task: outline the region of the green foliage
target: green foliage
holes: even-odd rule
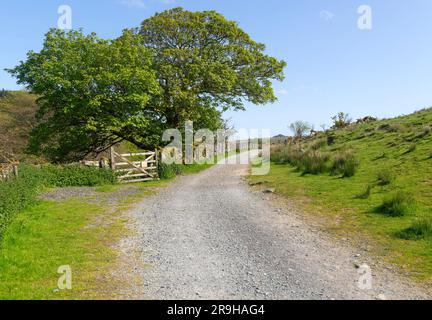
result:
[[[392,217],[397,217],[404,216],[411,211],[414,203],[413,197],[409,194],[402,191],[398,191],[398,192],[388,198],[384,200],[380,207],[378,207],[378,212]]]
[[[79,160],[90,153],[104,150],[113,143],[126,139],[138,144],[150,145],[161,138],[159,118],[154,115],[155,107],[151,102],[151,98],[161,92],[152,66],[151,52],[141,44],[141,37],[126,30],[121,37],[113,41],[99,39],[94,33],[86,36],[79,31],[64,31],[52,28],[46,35],[41,53],[29,52],[26,61],[8,72],[18,78],[18,83],[25,85],[31,92],[39,95],[38,104],[40,108],[38,114],[39,123],[32,132],[28,151],[37,155],[43,154],[55,162]]]
[[[429,214],[428,216],[423,216],[415,220],[410,227],[404,230],[397,233],[398,236],[403,239],[408,240],[418,240],[423,239],[432,238],[432,218]]]
[[[171,179],[178,175],[182,174],[183,170],[182,171],[182,166],[174,163],[175,164],[167,164],[160,162],[158,164],[158,174],[160,179],[165,180]]]
[[[310,149],[313,150],[319,150],[326,146],[327,144],[327,139],[321,138],[323,139],[318,139],[313,141],[309,146]]]
[[[39,96],[38,124],[32,131],[28,151],[33,154],[46,156],[53,162],[61,163],[80,160],[90,153],[98,153],[118,142],[126,140],[146,150],[152,150],[163,145],[161,138],[165,129],[183,129],[186,121],[193,121],[196,127],[214,130],[228,127],[221,114],[229,109],[244,110],[244,103],[265,104],[276,101],[272,85],[273,80],[282,80],[285,63],[265,54],[265,46],[252,40],[249,35],[239,28],[237,23],[227,20],[220,14],[214,11],[190,12],[177,7],[144,20],[139,31],[125,30],[122,36],[114,40],[102,40],[93,33],[87,36],[80,31],[64,31],[52,28],[46,35],[43,48],[39,53],[29,52],[26,61],[8,71],[18,79],[18,83],[26,86],[29,91]]]
[[[32,177],[29,179],[13,179],[6,182],[0,182],[0,239],[15,214],[23,209],[28,205],[35,203],[38,192],[41,186],[36,178]]]
[[[415,151],[417,147],[416,143],[410,143],[407,150],[404,154],[407,154],[411,153]]]
[[[293,132],[293,133],[296,139],[300,140],[305,136],[309,133],[313,126],[308,123],[303,121],[297,121],[289,125],[290,130]]]
[[[38,168],[27,165],[21,165],[19,169],[20,175],[18,179],[12,179],[5,182],[0,182],[0,238],[11,221],[15,214],[37,201],[37,197],[42,188],[47,187],[93,186],[107,184],[111,184],[116,182],[116,175],[112,170],[87,167],[75,165],[63,167],[49,165]]]
[[[365,190],[365,191],[361,193],[354,198],[359,199],[360,199],[364,200],[369,198],[371,194],[373,187],[372,185],[368,185]]]
[[[377,184],[380,186],[385,186],[391,184],[395,179],[395,177],[391,171],[387,169],[382,169],[384,170],[380,170],[377,174]]]
[[[270,188],[274,188],[300,206],[314,215],[318,215],[329,222],[324,225],[336,233],[344,236],[353,232],[371,240],[370,244],[379,252],[383,252],[393,263],[406,269],[418,280],[431,279],[432,273],[431,237],[420,238],[416,241],[406,241],[396,237],[396,233],[407,229],[415,220],[430,214],[432,207],[431,197],[432,157],[432,138],[430,134],[418,141],[415,152],[403,155],[408,145],[404,139],[408,135],[416,137],[423,133],[425,127],[430,126],[432,122],[432,108],[408,115],[376,122],[355,124],[347,128],[320,134],[307,140],[308,145],[331,134],[332,142],[329,146],[325,146],[319,150],[328,153],[333,157],[340,150],[351,149],[361,164],[354,177],[347,179],[337,179],[333,176],[324,174],[303,176],[293,169],[293,165],[283,159],[290,158],[291,152],[285,151],[290,147],[283,145],[285,141],[272,145],[272,164],[270,173],[264,177],[250,177],[253,183],[261,182]],[[392,219],[383,214],[367,214],[374,212],[378,213],[377,209],[385,199],[391,196],[399,190],[403,190],[408,194],[415,195],[415,202],[410,202],[405,216]],[[375,188],[378,184],[377,172],[389,170],[397,178],[392,183],[384,187]],[[309,199],[306,206],[303,199]],[[369,194],[369,185],[373,188]],[[382,125],[384,130],[378,130]],[[338,221],[337,226],[333,221]]]
[[[332,175],[342,175],[342,177],[350,177],[354,176],[359,166],[359,162],[352,151],[346,151],[338,153],[334,158],[330,171]]]
[[[140,33],[145,47],[152,48],[155,68],[162,91],[162,95],[156,97],[152,103],[160,110],[170,128],[182,128],[186,120],[194,121],[196,127],[205,128],[212,130],[219,129],[221,122],[221,112],[229,109],[244,110],[244,102],[248,101],[255,104],[264,104],[276,101],[271,80],[283,80],[283,70],[286,63],[264,54],[265,46],[252,40],[248,34],[238,27],[237,22],[229,21],[216,11],[190,12],[178,7],[158,14],[142,22]]]
[[[24,180],[37,180],[42,185],[48,187],[63,187],[86,186],[94,186],[108,184],[114,184],[117,180],[116,173],[109,169],[100,169],[96,167],[89,167],[77,165],[58,166],[50,165],[45,165],[39,168],[24,165],[20,167],[20,178]]]
[[[291,147],[279,147],[277,148],[273,148],[271,154],[271,160],[276,163],[281,164],[289,164],[294,166],[298,166],[303,155],[302,151],[300,149]]]
[[[328,167],[327,164],[329,160],[328,154],[317,151],[312,151],[304,153],[302,157],[298,159],[297,164],[298,168],[305,174],[319,174],[328,171]]]
[[[336,129],[341,129],[346,127],[352,123],[352,118],[351,120],[350,115],[343,112],[339,112],[336,116],[332,117],[333,123],[333,128]]]

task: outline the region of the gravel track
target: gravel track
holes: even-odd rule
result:
[[[251,192],[250,187],[240,178],[247,173],[248,167],[240,165],[218,165],[202,173],[182,177],[157,194],[144,200],[132,213],[132,223],[139,236],[127,239],[128,247],[136,247],[141,253],[142,261],[146,267],[137,267],[136,271],[144,280],[144,287],[139,290],[141,299],[355,299],[424,299],[429,297],[424,290],[406,282],[390,271],[373,270],[373,290],[359,290],[358,285],[359,275],[354,263],[371,262],[371,258],[359,257],[354,249],[337,243],[324,233],[308,225],[287,207],[278,207],[263,193]]]

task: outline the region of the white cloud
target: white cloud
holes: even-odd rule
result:
[[[320,12],[320,15],[321,19],[326,20],[324,21],[329,21],[335,18],[336,15],[334,13],[327,10],[324,10]]]
[[[289,93],[287,89],[281,89],[276,92],[279,94],[284,95],[288,95],[288,93]]]

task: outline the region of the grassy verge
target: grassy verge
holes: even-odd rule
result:
[[[111,276],[119,261],[119,250],[114,245],[131,232],[127,227],[124,212],[144,197],[153,193],[155,189],[167,186],[174,177],[168,179],[127,185],[103,184],[94,188],[97,195],[61,201],[42,201],[34,200],[14,215],[4,233],[0,246],[0,299],[14,300],[19,299],[48,299],[52,300],[63,299],[113,299],[120,288],[129,288],[133,280],[138,286],[140,279],[131,278],[121,279]],[[61,274],[57,273],[59,266],[70,266],[72,271],[72,290],[59,290],[57,284]],[[138,192],[123,197],[115,204],[106,200],[131,187],[138,188]],[[184,174],[195,173],[208,169],[211,165],[192,165],[181,168]]]
[[[331,167],[333,159],[346,149],[355,155],[358,166],[352,176],[339,174],[333,175],[326,170],[317,171],[312,174],[300,166],[292,163],[305,161],[303,157],[296,159],[286,147],[280,146],[274,155],[270,175],[263,177],[250,177],[254,183],[261,182],[274,189],[280,194],[288,198],[312,218],[319,218],[327,230],[342,238],[346,238],[363,247],[369,247],[372,253],[397,266],[415,279],[424,282],[432,283],[432,199],[432,134],[429,126],[432,120],[432,110],[426,110],[405,117],[357,125],[341,130],[332,131],[304,141],[302,145],[302,150],[316,150],[330,159],[325,165]]]
[[[136,184],[140,191],[123,198],[115,205],[106,201],[97,201],[102,197],[108,199],[110,195],[129,186],[110,185],[98,187],[95,191],[101,194],[87,199],[71,199],[64,201],[42,201],[26,209],[17,216],[5,232],[0,249],[0,299],[38,299],[111,299],[118,289],[130,285],[131,278],[125,283],[112,276],[111,272],[115,269],[119,255],[118,249],[114,246],[120,239],[129,233],[123,212],[134,203],[153,192],[153,187],[163,186],[164,182],[153,182],[149,184]],[[72,272],[72,290],[59,290],[57,284],[61,274],[57,273],[59,266],[70,265]]]

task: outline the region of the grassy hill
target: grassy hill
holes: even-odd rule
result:
[[[270,174],[264,177],[251,177],[253,182],[263,182],[291,200],[304,211],[319,219],[328,231],[347,241],[352,241],[361,248],[383,257],[388,261],[394,263],[416,279],[432,281],[432,108],[397,118],[352,125],[344,129],[328,131],[306,139],[300,145],[274,146],[272,154],[272,168]]]
[[[0,162],[6,160],[22,160],[24,157],[24,150],[27,144],[29,133],[35,122],[35,115],[37,107],[35,102],[36,98],[35,96],[25,92],[9,92],[0,96]]]

